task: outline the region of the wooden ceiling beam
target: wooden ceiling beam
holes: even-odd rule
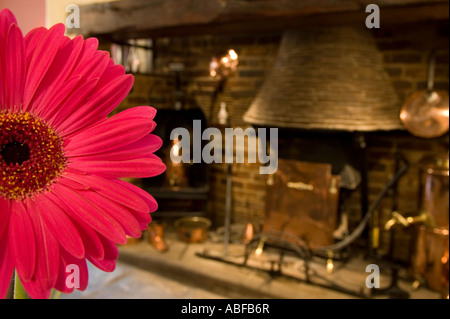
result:
[[[365,10],[366,5],[374,1],[365,0],[234,0],[123,0],[114,2],[90,5],[80,7],[81,29],[73,31],[88,36],[107,36],[113,39],[118,40],[133,38],[150,38],[192,35],[261,32],[278,32],[289,29],[309,26],[360,25],[365,28],[365,20],[368,14]],[[381,25],[445,20],[449,19],[449,0],[428,1],[420,0],[385,0],[376,2],[380,6]]]

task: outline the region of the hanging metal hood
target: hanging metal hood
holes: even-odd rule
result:
[[[383,67],[381,56],[370,33],[362,28],[342,27],[331,27],[327,28],[311,28],[284,32],[274,66],[269,72],[256,97],[243,117],[246,122],[259,126],[271,126],[288,128],[350,131],[367,131],[403,129],[399,117],[400,102]]]

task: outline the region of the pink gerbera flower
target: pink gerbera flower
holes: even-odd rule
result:
[[[152,107],[138,107],[127,110],[107,119],[107,116],[128,94],[134,82],[132,75],[126,75],[122,66],[114,65],[107,52],[97,50],[98,42],[95,38],[84,39],[80,36],[71,39],[64,36],[65,26],[60,24],[48,29],[36,28],[23,37],[14,16],[7,8],[0,12],[0,297],[5,298],[14,269],[31,298],[48,298],[52,288],[68,293],[75,288],[66,286],[67,266],[76,265],[80,272],[80,290],[86,289],[88,279],[86,260],[104,271],[113,271],[118,254],[116,243],[124,244],[127,236],[138,237],[151,221],[150,213],[157,209],[157,202],[142,189],[118,179],[124,177],[151,177],[162,173],[166,166],[153,154],[162,144],[160,138],[150,134],[156,124],[152,121],[156,112]]]

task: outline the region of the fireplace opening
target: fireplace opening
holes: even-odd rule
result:
[[[207,201],[209,192],[208,169],[207,164],[203,163],[186,162],[174,163],[171,159],[171,152],[181,152],[182,150],[173,146],[177,143],[176,139],[171,141],[171,132],[177,128],[186,128],[192,134],[194,119],[200,121],[202,127],[206,127],[207,123],[204,113],[200,108],[188,108],[179,110],[173,109],[159,109],[154,121],[158,123],[153,133],[162,139],[163,145],[155,154],[163,160],[167,167],[166,171],[159,176],[147,179],[143,179],[143,188],[151,194],[157,199],[159,207],[158,211],[153,216],[175,217],[207,215]],[[193,151],[192,146],[193,144],[191,140],[191,155]],[[192,139],[193,134],[190,135]]]
[[[351,132],[331,131],[295,130],[283,129],[279,129],[279,149],[278,153],[280,158],[285,159],[316,163],[329,163],[332,167],[332,174],[341,176],[341,188],[349,190],[354,190],[361,184],[361,174],[360,169],[362,164],[361,153],[361,148],[359,144],[359,135]]]

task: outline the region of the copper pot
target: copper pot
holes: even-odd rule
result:
[[[446,297],[448,294],[448,263],[449,241],[449,168],[448,155],[446,157],[426,166],[421,175],[421,184],[422,198],[421,209],[426,212],[430,217],[429,223],[418,226],[415,236],[415,245],[414,253],[412,257],[412,268],[413,272],[416,277],[425,279],[427,286],[431,289],[442,292]]]
[[[179,219],[175,221],[175,225],[177,229],[178,235],[181,240],[185,242],[192,243],[199,243],[204,241],[207,239],[208,231],[211,225],[211,221],[207,218],[203,217],[196,216],[192,217],[186,217]]]
[[[424,225],[420,225],[417,230],[415,251],[412,258],[413,273],[417,276],[425,278],[426,286],[431,289],[442,293],[448,296],[448,260],[449,238],[449,231],[447,228],[433,227],[428,227]]]
[[[163,252],[168,250],[168,247],[163,237],[164,237],[164,232],[166,225],[165,223],[155,222],[157,221],[152,221],[149,225],[147,230],[149,243],[153,246],[159,251]]]

